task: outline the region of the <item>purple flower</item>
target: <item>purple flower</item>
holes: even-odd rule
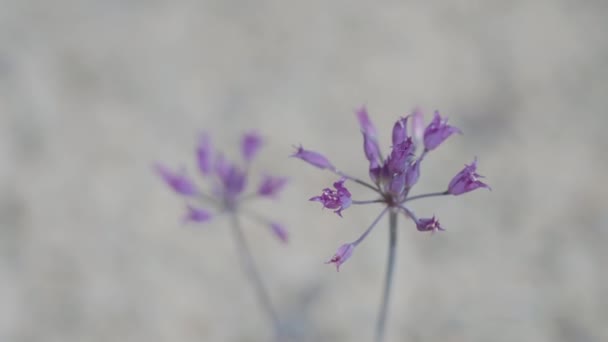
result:
[[[261,196],[272,197],[276,197],[285,185],[287,182],[287,178],[283,177],[279,177],[264,175],[261,183],[258,189],[257,194]]]
[[[450,136],[455,133],[463,134],[458,128],[451,126],[447,124],[447,118],[442,119],[438,111],[435,111],[433,120],[431,122],[426,128],[424,132],[424,141],[425,149],[429,151],[433,150],[446,140]]]
[[[308,163],[321,169],[334,169],[334,166],[330,163],[328,159],[322,155],[316,152],[308,150],[303,149],[300,145],[297,149],[296,153],[292,154],[291,157],[295,157],[300,159]]]
[[[212,216],[208,211],[189,205],[187,207],[187,212],[184,218],[184,222],[195,222],[200,223],[205,222],[211,220]]]
[[[350,258],[354,250],[355,246],[356,245],[352,243],[348,243],[341,246],[330,260],[325,263],[328,264],[332,263],[336,265],[336,270],[339,272],[340,267],[344,262]]]
[[[441,226],[438,220],[437,221],[434,215],[432,218],[423,218],[418,220],[417,223],[417,229],[422,232],[430,231],[435,232],[440,231],[444,231],[445,229],[441,227]]]
[[[270,227],[273,233],[281,242],[286,243],[288,242],[288,235],[287,231],[284,227],[284,226],[278,223],[274,222],[270,224]]]
[[[421,165],[426,155],[446,140],[451,134],[460,133],[460,130],[447,124],[447,119],[442,119],[438,112],[435,111],[433,120],[425,129],[422,113],[419,109],[415,109],[412,114],[399,119],[392,127],[392,145],[388,158],[384,159],[378,146],[376,129],[370,120],[366,107],[361,107],[356,114],[364,140],[364,148],[365,156],[369,163],[368,173],[373,183],[369,183],[335,168],[326,158],[317,152],[307,151],[300,147],[294,156],[322,169],[327,169],[342,178],[333,185],[335,189],[325,188],[321,195],[310,198],[310,201],[320,202],[324,208],[333,209],[340,217],[343,210],[353,205],[380,204],[385,206],[383,213],[390,211],[393,215],[397,212],[405,212],[407,218],[415,223],[419,231],[439,231],[443,229],[435,217],[430,218],[417,219],[415,214],[409,207],[409,202],[420,199],[451,194],[457,195],[486,185],[476,179],[481,176],[475,173],[475,163],[467,167],[452,180],[448,191],[433,192],[414,195],[409,194],[420,179]],[[343,246],[332,260],[338,265],[351,255],[353,247],[365,239],[382,215],[354,242]],[[349,190],[344,187],[344,182],[348,179],[372,191],[374,197],[363,200],[353,200]],[[424,144],[425,149],[417,149],[417,145]],[[407,132],[413,132],[410,137]]]
[[[200,136],[198,145],[196,150],[198,165],[200,172],[204,175],[209,174],[212,170],[213,149],[212,146],[211,141],[209,137],[206,133],[202,133]]]
[[[322,203],[324,208],[332,209],[336,209],[334,212],[340,216],[342,216],[341,211],[347,208],[351,205],[351,194],[343,184],[347,180],[343,178],[333,184],[336,190],[332,190],[328,188],[325,188],[320,196],[310,198],[310,201],[316,201]]]
[[[480,188],[486,188],[491,189],[488,185],[477,179],[484,177],[476,173],[477,165],[477,159],[476,157],[471,165],[465,165],[464,169],[457,174],[450,182],[448,188],[448,192],[453,195],[458,195],[466,193],[474,190]]]
[[[245,133],[242,138],[241,143],[242,154],[245,161],[250,162],[255,156],[261,147],[262,145],[262,139],[257,133],[253,132]]]
[[[158,162],[155,166],[157,172],[161,177],[176,193],[187,196],[193,196],[198,194],[196,187],[192,181],[185,175],[185,171],[178,172],[174,172]]]
[[[177,193],[188,197],[186,204],[186,212],[184,216],[184,222],[193,222],[200,223],[210,221],[214,216],[207,206],[215,206],[218,213],[226,213],[237,214],[238,208],[246,202],[255,198],[264,198],[275,197],[286,184],[286,178],[268,175],[264,176],[258,188],[251,193],[243,195],[247,186],[249,163],[259,151],[262,139],[256,133],[249,133],[244,135],[241,140],[243,162],[237,163],[228,159],[220,152],[213,149],[210,137],[205,133],[201,133],[195,151],[196,160],[199,171],[204,175],[206,180],[210,182],[211,192],[207,193],[198,189],[190,178],[186,176],[185,171],[175,172],[159,163],[155,164],[155,170],[165,182]],[[265,222],[270,226],[273,232],[283,241],[287,241],[287,233],[284,227],[276,223],[272,223],[256,215],[243,212],[242,215],[253,215],[253,219]]]

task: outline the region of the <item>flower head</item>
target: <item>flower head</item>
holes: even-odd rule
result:
[[[441,117],[438,111],[435,111],[433,120],[431,122],[426,128],[424,132],[424,145],[426,150],[430,151],[435,149],[449,137],[453,134],[457,133],[461,134],[461,132],[458,128],[451,126],[447,124],[447,118],[441,118]]]
[[[325,263],[328,264],[332,263],[336,265],[336,270],[339,271],[340,267],[344,262],[350,258],[354,250],[355,246],[356,245],[352,243],[348,243],[341,246],[330,260],[329,260]]]
[[[342,216],[341,211],[347,208],[351,205],[351,194],[346,187],[344,187],[345,178],[343,178],[333,184],[335,189],[335,190],[325,188],[320,196],[317,196],[310,198],[310,201],[316,201],[322,203],[323,207],[330,209],[336,209],[334,212],[340,216]]]
[[[465,165],[464,169],[459,172],[450,182],[448,188],[448,192],[453,195],[458,195],[466,193],[474,190],[480,188],[486,188],[491,189],[488,185],[477,179],[484,177],[476,173],[477,165],[477,159],[475,158],[473,162],[469,165]]]
[[[321,154],[301,148],[293,155],[319,168],[328,170],[343,178],[333,184],[335,189],[325,188],[321,195],[310,198],[310,200],[320,202],[324,208],[334,209],[340,217],[342,211],[352,205],[375,204],[381,203],[386,207],[375,221],[360,237],[349,244],[343,245],[328,263],[335,263],[338,268],[350,256],[355,246],[365,239],[382,216],[389,210],[394,217],[396,212],[404,212],[406,217],[413,221],[418,231],[442,231],[443,229],[436,217],[417,219],[415,214],[409,207],[409,201],[430,197],[451,194],[457,195],[486,185],[476,179],[481,176],[475,173],[475,162],[457,175],[450,184],[448,191],[434,192],[411,196],[410,192],[419,181],[423,159],[454,133],[460,133],[459,129],[447,124],[447,120],[435,112],[433,119],[425,129],[421,110],[416,109],[411,115],[397,119],[392,129],[392,145],[387,158],[383,160],[377,137],[377,133],[365,107],[361,107],[356,114],[363,137],[364,156],[369,162],[368,173],[372,183],[351,176],[337,169]],[[350,191],[344,187],[344,182],[348,179],[369,189],[376,195],[375,199],[361,201],[353,200]],[[418,146],[424,145],[424,149],[417,154]]]
[[[190,178],[186,174],[184,170],[176,172],[161,164],[157,163],[154,168],[161,178],[177,193],[187,197],[186,210],[184,217],[184,222],[202,223],[210,221],[214,216],[209,209],[205,208],[198,203],[208,201],[206,205],[216,206],[219,214],[230,212],[235,213],[241,205],[249,199],[264,197],[275,197],[285,185],[286,178],[267,175],[264,176],[261,183],[254,193],[243,196],[247,186],[248,172],[247,164],[253,159],[258,152],[262,144],[262,140],[260,136],[254,133],[246,133],[241,140],[241,151],[245,166],[241,165],[224,157],[222,153],[214,150],[209,135],[202,133],[199,138],[195,153],[197,165],[199,170],[211,184],[212,192],[208,193],[198,189]],[[284,242],[287,238],[287,232],[283,226],[274,222],[266,221],[274,233]],[[260,220],[259,216],[255,216],[256,220]]]

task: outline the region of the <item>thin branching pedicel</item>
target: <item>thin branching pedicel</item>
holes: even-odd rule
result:
[[[351,257],[356,246],[362,242],[374,228],[382,217],[389,212],[389,243],[385,283],[375,333],[375,341],[383,341],[395,260],[397,237],[397,219],[399,212],[412,221],[420,232],[435,232],[445,230],[434,216],[427,218],[419,218],[408,206],[411,201],[431,197],[449,195],[457,196],[481,188],[490,188],[478,179],[483,177],[476,173],[477,159],[453,177],[445,189],[441,191],[410,196],[410,192],[420,177],[422,163],[427,154],[435,149],[453,134],[462,134],[460,130],[452,126],[436,111],[432,120],[425,128],[422,113],[418,110],[396,122],[392,131],[392,143],[390,152],[384,159],[379,147],[376,129],[369,118],[366,108],[362,107],[356,113],[363,137],[363,148],[365,156],[369,163],[368,171],[371,183],[351,176],[338,169],[322,154],[299,147],[292,156],[300,159],[318,168],[330,171],[341,177],[334,184],[334,190],[326,187],[320,196],[311,197],[311,201],[320,202],[324,208],[332,209],[341,217],[344,210],[354,205],[382,203],[386,206],[361,236],[352,242],[343,244],[328,262],[335,264],[338,271],[343,263]],[[345,185],[348,179],[373,191],[376,198],[369,200],[354,200]],[[408,123],[411,119],[410,132],[408,135]]]
[[[183,169],[177,172],[159,163],[155,164],[155,170],[170,187],[186,201],[183,223],[204,223],[223,215],[229,216],[236,246],[244,270],[250,279],[261,306],[266,311],[280,340],[281,329],[279,320],[255,263],[241,227],[239,216],[243,215],[265,225],[280,241],[286,243],[288,239],[288,233],[282,224],[269,220],[254,213],[246,211],[243,205],[247,202],[256,198],[276,198],[287,182],[287,178],[264,175],[254,193],[245,194],[249,165],[261,147],[263,140],[255,133],[244,134],[241,141],[241,151],[244,165],[240,166],[224,158],[222,154],[215,150],[208,135],[203,133],[196,148],[196,158],[200,175],[210,182],[210,191],[204,191],[196,185]],[[210,211],[209,207],[215,208],[215,215]]]

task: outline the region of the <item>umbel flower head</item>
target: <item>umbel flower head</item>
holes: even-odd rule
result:
[[[441,191],[410,196],[411,191],[418,181],[424,159],[432,151],[436,149],[454,134],[462,134],[459,129],[448,124],[447,118],[442,117],[436,110],[432,120],[425,128],[422,112],[416,108],[411,115],[398,119],[393,126],[390,152],[384,158],[379,145],[377,130],[370,119],[366,108],[362,107],[355,112],[363,138],[363,153],[369,164],[368,172],[371,182],[356,178],[338,169],[322,154],[299,147],[292,157],[298,158],[318,168],[331,171],[341,178],[334,184],[335,191],[326,187],[319,196],[313,197],[309,200],[321,203],[324,208],[333,209],[335,213],[342,217],[342,212],[353,205],[380,203],[385,204],[385,209],[358,239],[350,243],[343,244],[329,262],[339,267],[351,256],[355,248],[371,231],[386,212],[400,212],[413,221],[415,227],[422,232],[436,232],[445,230],[434,216],[427,218],[419,218],[408,206],[410,201],[428,197],[447,195],[460,195],[481,188],[490,187],[478,179],[483,177],[477,173],[477,159],[453,177],[448,186]],[[377,198],[362,201],[354,200],[346,186],[347,181],[361,185],[374,192]]]
[[[262,146],[262,140],[260,136],[252,131],[243,135],[241,142],[241,152],[243,161],[240,165],[225,158],[221,152],[215,150],[207,133],[202,133],[199,138],[195,153],[198,170],[201,177],[209,183],[210,191],[203,191],[183,168],[176,171],[160,163],[155,163],[155,169],[158,174],[172,190],[186,200],[186,211],[182,221],[200,223],[207,222],[218,216],[230,213],[249,214],[238,209],[247,201],[256,198],[276,198],[287,182],[287,178],[268,175],[263,175],[256,189],[250,194],[244,194],[248,181],[248,175],[249,165],[254,159]],[[281,241],[286,242],[288,238],[287,232],[282,224],[261,217],[256,215],[250,214],[252,218],[265,224],[274,235]],[[209,207],[216,209],[214,214]]]

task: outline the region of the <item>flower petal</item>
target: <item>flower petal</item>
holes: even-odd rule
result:
[[[186,196],[193,196],[198,194],[198,191],[195,185],[186,175],[184,170],[179,172],[175,172],[163,165],[159,163],[155,164],[156,171],[167,184],[177,193]]]
[[[253,132],[249,132],[244,134],[241,141],[241,148],[243,157],[245,161],[250,162],[255,156],[261,147],[262,145],[262,138],[257,133]]]

